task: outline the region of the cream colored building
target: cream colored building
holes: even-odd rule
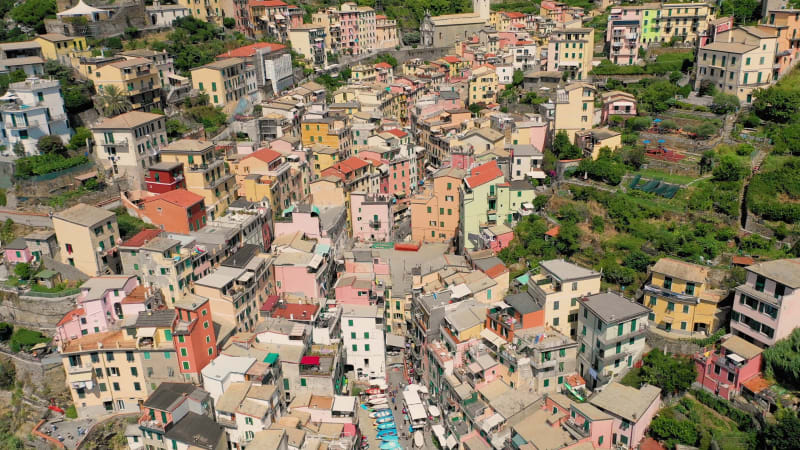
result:
[[[545,324],[554,328],[565,335],[575,337],[577,327],[580,298],[600,292],[601,284],[601,273],[561,260],[542,261],[539,265],[539,273],[531,276],[528,283],[528,291],[539,305],[542,305],[545,312]]]
[[[224,162],[223,157],[217,154],[214,143],[209,141],[186,139],[182,139],[171,143],[161,149],[162,160],[166,162],[179,162],[183,164],[187,190],[204,197],[207,215],[210,221],[224,214],[229,204],[236,199],[236,185],[234,176]]]
[[[565,131],[569,138],[570,142],[573,142],[577,131],[587,130],[592,128],[594,119],[594,100],[596,92],[596,88],[590,84],[584,83],[570,83],[564,88],[557,91],[556,96],[553,133],[554,135],[560,131]]]
[[[93,81],[100,95],[107,86],[115,86],[128,97],[133,110],[149,111],[153,109],[163,109],[164,104],[161,95],[161,85],[159,73],[155,65],[151,60],[143,58],[130,58],[99,65],[89,74],[89,78]]]
[[[59,245],[62,262],[70,265],[90,276],[118,273],[122,273],[122,267],[116,247],[121,241],[116,217],[114,213],[108,210],[81,203],[72,207],[54,214],[52,221]]]
[[[327,50],[325,46],[325,27],[311,24],[305,24],[298,27],[294,27],[289,30],[289,37],[293,50],[302,55],[306,61],[310,63],[313,67],[318,67],[323,68],[327,66]]]
[[[560,25],[551,33],[547,49],[547,71],[566,73],[569,80],[586,80],[592,68],[592,64],[594,44],[594,28],[570,28],[566,25]]]
[[[777,35],[771,30],[755,27],[738,27],[717,35],[714,42],[698,49],[695,89],[699,89],[704,82],[711,82],[719,92],[737,96],[742,103],[752,103],[752,94],[754,90],[768,87],[775,81],[774,74],[775,57],[777,50]]]
[[[148,168],[159,161],[159,148],[167,144],[166,123],[165,115],[136,111],[132,111],[110,118],[106,118],[91,128],[95,145],[94,157],[105,167],[112,170],[115,177],[126,178],[131,182],[131,188],[142,187],[144,177]]]
[[[241,99],[247,97],[257,91],[256,69],[241,58],[224,58],[205,65],[192,69],[191,76],[193,88],[208,94],[210,104],[222,107],[226,113],[232,113]]]
[[[496,102],[499,87],[497,74],[494,66],[489,65],[485,65],[473,70],[468,89],[468,103],[483,103],[487,104]]]

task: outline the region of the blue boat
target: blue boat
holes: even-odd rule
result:
[[[383,436],[390,435],[397,435],[397,430],[395,429],[393,430],[382,430],[377,432],[377,435],[379,438]]]
[[[401,448],[398,442],[396,441],[389,441],[380,445],[380,449],[385,450],[399,449]]]
[[[388,422],[384,423],[378,424],[377,429],[380,430],[385,430],[392,429],[396,430],[396,425],[392,422]]]
[[[399,441],[399,437],[396,435],[385,435],[387,436],[383,436],[380,438],[384,441]]]
[[[379,417],[375,419],[376,422],[380,424],[390,422],[391,422],[395,419],[391,416],[385,416],[383,417]]]

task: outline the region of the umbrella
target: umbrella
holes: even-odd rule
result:
[[[665,143],[665,140],[663,139],[659,139],[657,142],[661,144]]]
[[[652,141],[648,140],[643,140],[644,145],[645,144],[648,144]]]
[[[654,119],[653,122],[658,123],[662,121],[662,119]]]

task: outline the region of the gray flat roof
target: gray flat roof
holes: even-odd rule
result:
[[[543,261],[538,265],[549,273],[563,282],[564,281],[576,280],[595,277],[601,277],[600,273],[566,261],[562,259]]]
[[[607,292],[592,295],[581,299],[581,304],[591,311],[607,324],[622,322],[640,316],[648,314],[651,310],[642,305],[629,300],[615,293]]]
[[[747,267],[746,269],[760,275],[778,282],[791,288],[795,289],[800,287],[800,257],[793,259],[786,259],[769,261],[755,264]]]
[[[81,203],[80,203],[72,207],[54,214],[54,218],[89,227],[116,216],[113,212],[100,208]]]

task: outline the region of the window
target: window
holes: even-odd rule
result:
[[[663,287],[666,289],[671,289],[672,285],[672,281],[673,281],[671,277],[665,277],[664,280]]]
[[[352,320],[348,320],[348,326],[352,326],[354,325],[354,321]]]
[[[686,285],[685,289],[685,293],[689,295],[694,295],[695,286],[694,283],[687,282]]]
[[[550,380],[549,379],[545,379],[543,385],[544,387],[548,387],[550,383],[549,382]]]
[[[358,333],[354,332],[349,333],[351,334],[351,338],[354,339],[356,339],[356,334]]]
[[[118,391],[120,390],[120,386],[118,382],[113,382],[112,385],[112,387],[114,391]]]
[[[674,311],[675,307],[675,306],[674,302],[668,302],[667,311]]]
[[[305,387],[306,385],[307,387],[307,382],[305,378],[301,378],[300,380],[301,386]]]
[[[553,305],[553,309],[556,310],[558,310],[560,305],[559,306],[559,301],[554,301]]]
[[[365,351],[370,351],[370,346],[369,344],[365,344]]]
[[[761,292],[763,292],[765,287],[765,281],[766,281],[765,277],[761,275],[757,275],[755,283],[755,290]]]
[[[141,391],[141,384],[139,382],[135,382],[133,383],[134,387],[134,390],[137,391]]]
[[[560,318],[556,317],[557,318],[553,318],[553,326],[559,326],[560,322]]]
[[[188,361],[184,361],[182,364],[184,370],[188,370],[190,369],[190,365]]]
[[[650,306],[655,306],[657,304],[657,300],[656,296],[651,295],[650,297],[650,301],[649,302]]]
[[[130,369],[131,375],[135,377],[138,376],[138,369],[135,367],[131,367]]]
[[[352,347],[352,351],[356,352],[357,350],[358,352],[357,348],[357,344],[353,344]]]

